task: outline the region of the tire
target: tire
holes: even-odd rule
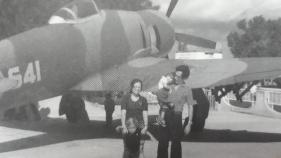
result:
[[[68,106],[68,108],[65,113],[67,120],[69,123],[76,123],[78,121],[77,118],[76,111],[70,106]]]
[[[203,130],[205,125],[205,121],[207,118],[208,117],[210,104],[207,97],[202,89],[193,89],[193,97],[197,102],[198,103],[194,106],[193,113],[193,123],[191,129],[192,132],[202,132]]]
[[[60,105],[59,114],[62,115],[62,114],[66,114],[66,119],[67,117],[68,122],[72,123],[85,122],[89,122],[89,117],[85,108],[85,104],[83,99],[80,96],[76,95],[70,93],[63,96]]]

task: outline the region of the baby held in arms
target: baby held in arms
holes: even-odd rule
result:
[[[160,110],[157,122],[158,122],[159,125],[164,126],[165,126],[165,121],[164,119],[165,115],[165,111],[170,108],[173,108],[173,105],[168,101],[168,97],[170,92],[171,85],[172,87],[175,83],[174,78],[175,74],[172,72],[162,76],[158,84],[158,89],[159,89],[156,93],[156,94],[160,108]]]

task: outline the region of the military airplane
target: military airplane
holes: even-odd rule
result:
[[[202,88],[208,87],[224,93],[234,90],[238,97],[242,94],[238,92],[240,83],[255,81],[275,77],[281,75],[281,58],[239,58],[215,60],[186,60],[170,59],[166,56],[174,50],[174,45],[177,39],[187,40],[193,36],[183,35],[175,32],[175,28],[169,18],[177,3],[177,0],[172,0],[166,16],[154,10],[129,11],[115,10],[100,10],[93,0],[85,0],[72,2],[56,12],[49,21],[49,25],[27,31],[0,41],[0,109],[2,117],[5,110],[27,104],[36,103],[41,100],[64,94],[70,91],[80,92],[89,91],[127,91],[130,80],[134,78],[140,78],[144,84],[144,90],[153,90],[162,75],[174,71],[176,66],[183,65],[189,65],[191,69],[191,76],[186,84],[193,88],[198,104],[197,115],[193,123],[198,125],[202,128],[208,113],[207,101],[202,101],[203,93]],[[204,43],[208,46],[213,47],[212,42]],[[219,93],[213,93],[220,99]]]

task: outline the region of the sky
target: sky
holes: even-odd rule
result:
[[[236,18],[245,17],[256,15],[264,14],[266,16],[277,16],[271,13],[279,9],[278,16],[281,12],[281,1],[279,0],[231,0],[233,1],[227,0],[179,0],[177,5],[176,10],[173,14],[173,16],[182,18],[191,19],[205,19],[221,21],[226,21],[235,20]],[[166,10],[169,4],[170,0],[154,0],[154,2],[161,5],[161,9],[162,11]]]
[[[267,18],[275,19],[281,16],[281,0],[231,0],[233,1],[227,0],[179,0],[177,5],[171,17],[174,24],[180,32],[185,32],[201,36],[206,37],[213,40],[225,40],[226,35],[231,31],[235,30],[235,26],[236,22],[244,18],[248,19],[258,15],[262,15]],[[168,6],[171,0],[154,0],[154,4],[159,4],[162,12],[166,12]]]

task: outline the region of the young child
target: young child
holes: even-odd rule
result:
[[[140,150],[142,144],[143,145],[141,141],[141,129],[136,127],[138,123],[137,120],[133,118],[129,118],[126,122],[126,126],[128,131],[128,133],[123,135],[124,147],[123,158],[139,158],[140,154]],[[122,126],[118,126],[116,129],[117,132],[122,133]]]
[[[169,73],[165,75],[163,75],[158,84],[158,87],[159,89],[156,94],[158,101],[158,102],[160,106],[160,110],[157,122],[158,122],[158,124],[162,126],[166,126],[165,123],[164,116],[165,118],[165,111],[170,108],[170,103],[168,101],[168,97],[171,85],[175,84],[174,83],[174,73]]]

